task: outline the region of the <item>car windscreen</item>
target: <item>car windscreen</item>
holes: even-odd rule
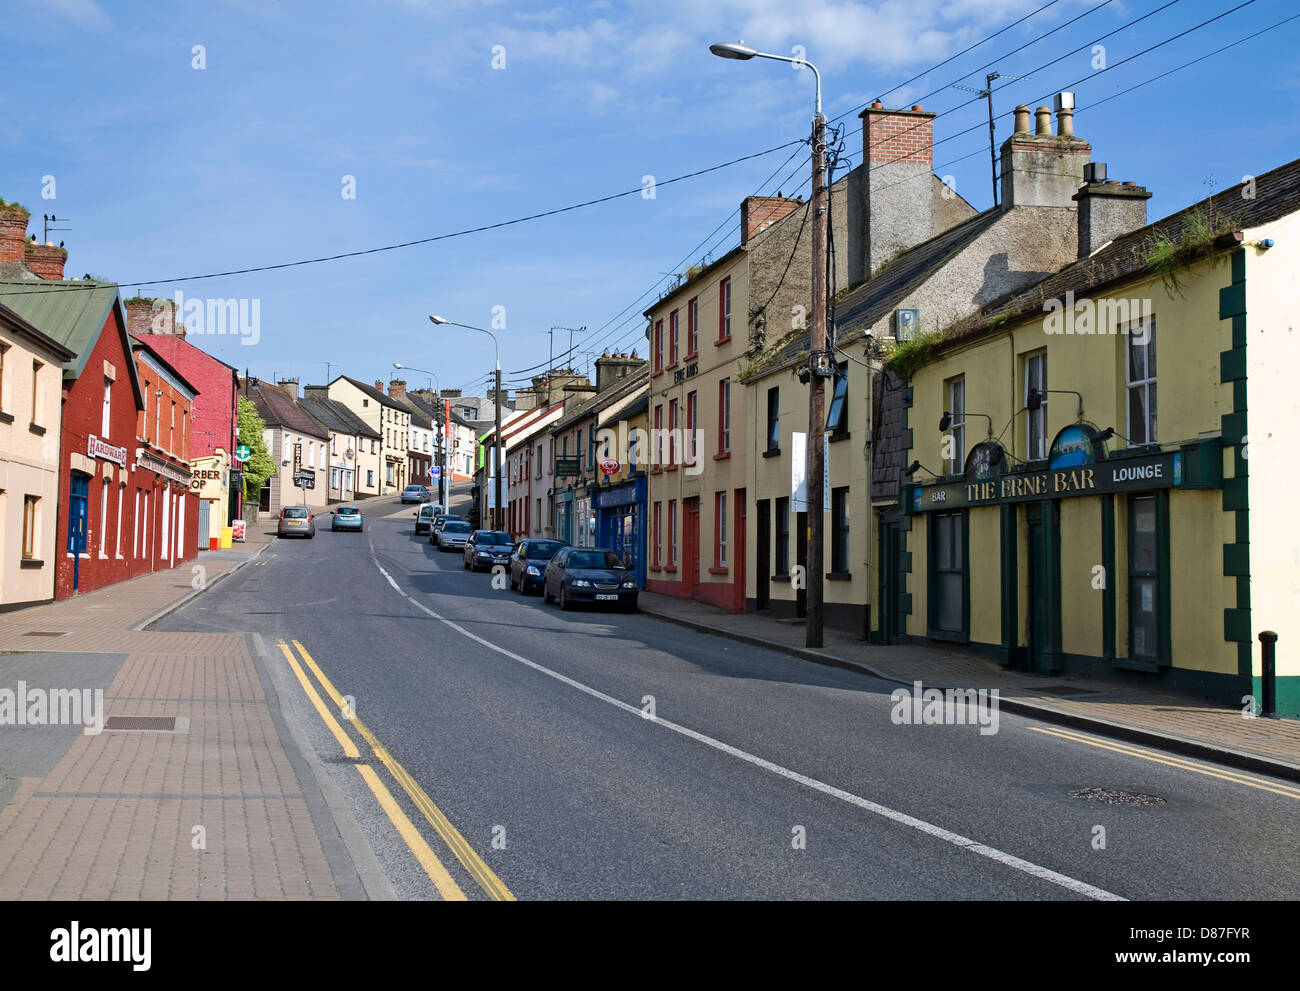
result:
[[[427,517],[431,517],[435,515],[431,507],[426,506],[421,508],[420,513],[421,518]]]
[[[481,531],[476,538],[476,543],[488,545],[508,545],[512,543],[512,538],[508,533],[497,531]]]
[[[563,541],[555,541],[551,542],[541,541],[525,545],[525,556],[529,559],[548,559],[552,557],[562,548],[566,546]]]
[[[571,569],[618,569],[623,567],[622,561],[615,553],[602,551],[587,551],[581,550],[572,552],[568,559],[567,567]]]
[[[443,533],[469,533],[471,529],[468,523],[451,521],[447,523],[443,529]]]
[[[337,511],[337,515],[356,515],[360,513],[359,507],[349,506],[339,507]]]
[[[282,512],[284,518],[294,519],[307,518],[308,514],[307,509],[300,507],[286,507]]]

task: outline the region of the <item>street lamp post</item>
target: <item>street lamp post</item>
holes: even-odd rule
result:
[[[503,510],[501,486],[502,482],[504,449],[501,420],[501,394],[502,382],[499,355],[499,342],[493,332],[484,328],[451,321],[438,315],[429,315],[430,321],[436,325],[451,325],[473,330],[487,334],[494,341],[495,357],[495,439],[496,455],[493,466],[494,474],[495,512],[493,529],[500,529],[500,522],[503,517]]]
[[[442,508],[442,512],[448,512],[448,502],[446,496],[449,494],[445,488],[445,479],[447,468],[447,450],[448,432],[447,425],[443,423],[443,413],[441,397],[441,387],[436,373],[400,363],[394,361],[393,368],[400,370],[407,370],[414,371],[431,376],[436,387],[439,401],[433,404],[435,424],[441,434],[441,440],[439,457],[440,469],[438,492],[438,503]]]
[[[822,113],[820,73],[812,63],[804,59],[760,52],[740,42],[711,44],[710,51],[720,57],[742,61],[757,57],[804,66],[812,70],[816,84],[816,100],[812,131],[812,195],[809,208],[813,213],[812,252],[812,319],[807,373],[810,389],[807,453],[808,529],[806,585],[807,591],[806,646],[815,648],[823,645],[823,595],[824,431],[825,423],[823,379],[834,375],[835,366],[826,348],[826,287],[825,256],[828,216],[825,182],[825,119]]]

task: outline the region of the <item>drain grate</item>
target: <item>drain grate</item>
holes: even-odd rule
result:
[[[1166,800],[1157,796],[1152,795],[1098,787],[1073,790],[1068,792],[1069,796],[1077,799],[1111,805],[1146,806],[1166,804]]]
[[[23,636],[36,637],[58,637],[67,635],[67,632],[51,631],[30,631],[23,634]]]
[[[1043,688],[1037,690],[1040,694],[1045,694],[1061,696],[1082,695],[1089,695],[1100,694],[1099,690],[1082,687],[1067,685],[1057,685]]]
[[[105,722],[105,730],[122,730],[175,731],[176,717],[172,716],[163,717],[147,716],[109,716]]]

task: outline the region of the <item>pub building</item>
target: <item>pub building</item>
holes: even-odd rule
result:
[[[1285,448],[1298,425],[1285,370],[1294,366],[1289,314],[1299,253],[1285,233],[1300,235],[1300,161],[1259,177],[1255,199],[1243,200],[1236,188],[1094,250],[1081,244],[1080,261],[945,332],[910,378],[905,398],[907,451],[898,505],[905,537],[888,582],[896,599],[879,604],[901,616],[899,641],[948,641],[1027,672],[1144,683],[1241,708],[1243,696],[1261,697],[1261,631],[1278,632],[1277,713],[1300,717],[1300,662],[1281,646],[1296,639],[1299,546],[1284,494],[1295,489],[1294,455]],[[1150,246],[1163,236],[1176,245],[1189,212],[1212,218],[1214,237],[1178,254],[1175,270],[1156,267]]]

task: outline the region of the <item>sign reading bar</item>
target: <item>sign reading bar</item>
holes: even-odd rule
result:
[[[101,440],[92,433],[86,447],[86,454],[93,458],[102,458],[106,461],[111,461],[126,468],[126,447],[115,447],[106,440]]]
[[[1179,487],[1183,482],[1183,452],[1163,452],[1141,458],[1108,460],[1090,464],[1020,473],[1009,473],[989,480],[974,480],[926,486],[912,486],[908,505],[912,513],[1002,503],[1043,500],[1108,493]]]

